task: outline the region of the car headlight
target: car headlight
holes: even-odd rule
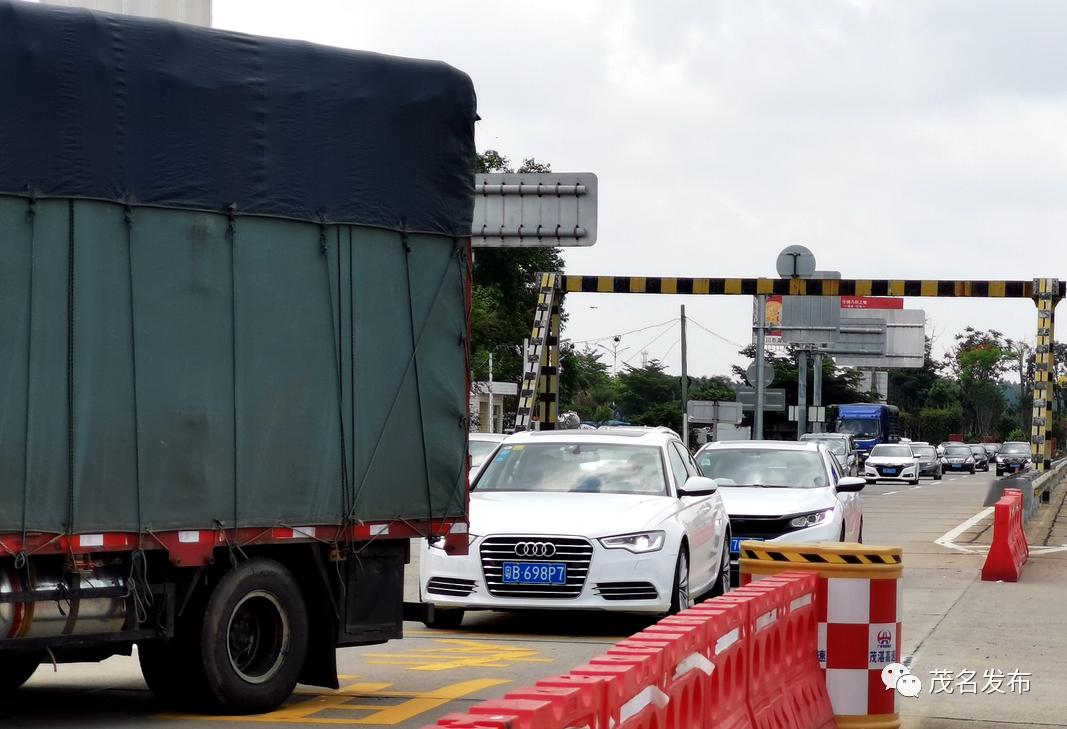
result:
[[[965,463],[973,463],[975,462],[973,457],[967,457]]]
[[[817,525],[830,519],[834,511],[833,509],[829,509],[798,516],[791,519],[789,525],[794,528],[805,528]]]
[[[652,552],[662,549],[665,542],[665,531],[649,531],[636,533],[605,537],[598,540],[605,549],[624,549],[636,554]]]

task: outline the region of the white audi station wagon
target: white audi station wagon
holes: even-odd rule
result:
[[[421,600],[434,606],[431,627],[456,627],[468,610],[586,609],[662,614],[683,609],[705,594],[721,594],[730,589],[730,525],[715,483],[701,474],[695,462],[676,435],[664,429],[616,428],[604,430],[522,432],[508,438],[477,474],[470,495],[469,555],[449,555],[442,542],[425,541],[420,556]]]

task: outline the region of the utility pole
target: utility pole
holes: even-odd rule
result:
[[[822,407],[823,363],[823,354],[817,351],[814,356],[814,363],[812,403],[815,408]],[[824,431],[824,424],[821,422],[813,422],[812,427],[813,433],[820,433]]]
[[[689,444],[689,434],[687,410],[688,396],[687,342],[686,334],[687,328],[685,305],[681,305],[680,315],[681,333],[680,344],[681,342],[681,388],[682,410],[682,436],[684,445],[688,448]]]
[[[797,419],[798,437],[807,433],[807,386],[808,352],[805,350],[800,350],[798,354],[798,408]]]
[[[493,389],[493,353],[490,349],[488,361],[488,378],[489,400],[489,407],[490,433],[495,433],[495,405]]]
[[[764,293],[756,296],[758,309],[757,318],[758,326],[757,331],[756,354],[756,383],[755,404],[752,440],[762,440],[764,435],[765,378],[764,376],[765,352],[766,310],[767,297]]]

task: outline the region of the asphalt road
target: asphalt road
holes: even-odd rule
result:
[[[604,651],[608,646],[649,624],[647,619],[616,615],[556,612],[536,614],[469,613],[461,630],[434,632],[414,623],[406,625],[406,639],[381,646],[339,650],[343,689],[335,693],[302,686],[289,702],[273,714],[254,717],[210,717],[162,713],[141,679],[135,657],[117,657],[100,664],[43,667],[13,701],[0,703],[0,723],[7,727],[146,727],[270,727],[363,726],[422,727],[448,712],[461,711],[475,701],[501,696],[507,689],[560,673]],[[981,510],[992,476],[949,474],[940,483],[924,479],[919,486],[891,483],[870,484],[863,493],[866,543],[904,546],[905,568],[904,654],[915,656],[974,577],[976,556],[934,542]],[[408,589],[415,586],[413,564]]]

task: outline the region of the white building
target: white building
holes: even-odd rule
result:
[[[504,428],[504,398],[518,396],[518,387],[515,383],[501,382],[493,382],[491,395],[489,382],[473,382],[470,397],[470,413],[472,424],[472,431],[502,433]],[[490,417],[490,408],[492,408],[492,417]]]

